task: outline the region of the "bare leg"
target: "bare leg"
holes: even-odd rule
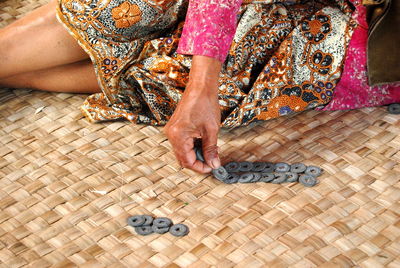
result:
[[[59,66],[47,69],[24,73],[0,79],[0,86],[15,88],[28,88],[46,91],[73,93],[93,93],[102,92],[98,84],[93,65],[90,60],[82,61],[66,65]]]
[[[8,25],[4,28],[0,29],[0,78],[10,77],[9,76],[71,63],[83,60],[89,58],[88,54],[81,48],[75,39],[71,36],[60,22],[56,18],[56,0],[36,9],[29,13],[24,17]]]

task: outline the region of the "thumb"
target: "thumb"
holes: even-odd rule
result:
[[[216,169],[220,167],[221,163],[220,159],[218,155],[218,148],[217,144],[218,134],[218,129],[207,129],[203,136],[202,143],[203,154],[206,162],[211,168]]]

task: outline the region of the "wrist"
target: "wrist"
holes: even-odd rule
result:
[[[185,90],[186,94],[195,93],[190,95],[200,95],[217,96],[219,87],[219,77],[222,66],[222,63],[218,59],[206,56],[198,55],[194,55],[193,57],[191,69],[189,74],[189,78],[188,83]]]
[[[218,81],[210,81],[199,79],[194,78],[189,80],[185,90],[184,95],[189,95],[192,97],[203,97],[207,96],[208,97],[217,98],[219,90]]]
[[[220,72],[222,67],[222,63],[217,59],[212,57],[199,55],[194,55],[192,59],[192,63],[191,68],[189,75],[189,79],[195,80],[199,83],[215,83],[218,81]]]

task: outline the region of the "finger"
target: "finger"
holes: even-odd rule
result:
[[[211,172],[212,169],[207,164],[197,160],[193,146],[194,146],[194,140],[195,139],[191,138],[186,142],[184,143],[182,147],[180,147],[178,151],[175,152],[177,156],[177,158],[180,162],[183,167],[188,168],[200,173],[207,173]]]
[[[212,168],[210,167],[205,163],[198,160],[196,160],[194,164],[190,167],[189,168],[197,172],[202,173],[210,173],[212,170]]]
[[[203,135],[203,155],[206,161],[206,162],[211,168],[216,169],[220,167],[221,166],[221,162],[218,155],[218,148],[217,144],[218,134],[219,129],[216,126],[215,128],[209,127],[209,129],[208,127]]]
[[[193,149],[193,138],[187,137],[186,138],[179,141],[179,139],[177,140],[173,140],[172,143],[174,152],[177,158],[177,159],[183,167],[189,167],[193,166],[196,159],[195,153]]]
[[[177,160],[182,167],[191,169],[197,172],[204,173],[209,173],[212,169],[205,163],[200,162],[202,161],[197,161],[194,149],[194,140],[197,138],[201,138],[201,134],[197,131],[192,131],[194,130],[188,131],[189,130],[184,131],[173,128],[168,129],[167,134],[168,139],[172,146],[175,155]]]

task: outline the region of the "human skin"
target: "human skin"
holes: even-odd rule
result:
[[[100,92],[93,65],[90,61],[89,57],[82,49],[77,42],[55,18],[55,10],[56,0],[49,3],[35,10],[4,28],[0,29],[0,61],[3,68],[0,68],[0,87],[29,88],[48,91],[72,93],[95,93]],[[192,59],[192,65],[189,75],[189,81],[181,100],[178,104],[175,112],[165,128],[165,132],[171,143],[178,160],[183,166],[201,173],[211,172],[211,167],[220,167],[217,149],[217,139],[220,123],[220,114],[218,102],[218,79],[222,64],[219,60],[208,56],[194,55]],[[193,141],[195,137],[203,139],[203,151],[207,164],[197,161],[193,149]],[[31,46],[32,42],[36,46]]]
[[[100,88],[98,84],[93,65],[90,60],[88,54],[82,49],[78,43],[67,31],[63,25],[58,22],[55,15],[57,2],[53,0],[47,4],[36,9],[3,28],[0,28],[0,87],[21,88],[30,88],[40,90],[56,92],[81,93],[93,93],[100,92]]]
[[[192,64],[189,76],[189,80],[181,99],[178,104],[172,116],[164,128],[164,131],[170,142],[176,157],[181,166],[202,173],[208,173],[214,168],[218,168],[221,164],[219,159],[217,141],[221,118],[220,110],[218,100],[218,80],[222,65],[220,61],[215,58],[199,55],[194,55],[192,59]],[[199,138],[202,139],[203,153],[206,163],[196,160],[194,149],[194,140]]]

